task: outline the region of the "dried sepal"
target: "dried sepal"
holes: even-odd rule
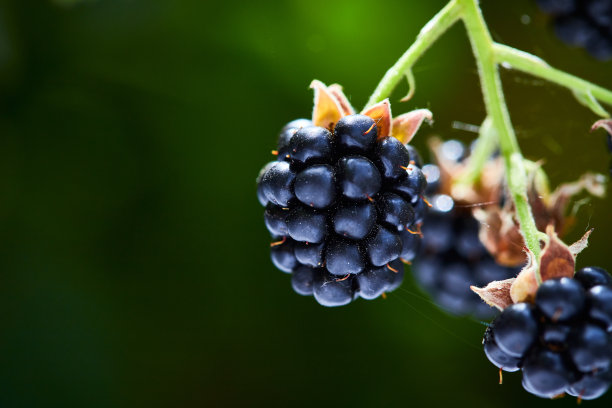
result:
[[[503,208],[496,206],[490,206],[485,209],[477,208],[473,209],[473,215],[480,222],[479,239],[491,255],[493,255],[497,263],[506,266],[517,266],[522,264],[526,261],[525,254],[523,250],[524,242],[518,223],[514,217],[513,206],[507,205]]]
[[[314,91],[314,104],[312,120],[313,125],[323,127],[331,130],[336,123],[344,116],[342,107],[340,103],[329,89],[321,82],[317,80],[313,80],[310,86]]]
[[[399,140],[404,144],[408,144],[412,139],[424,121],[432,122],[433,113],[427,109],[418,109],[401,115],[393,119],[391,131],[391,135]]]
[[[576,258],[578,254],[582,252],[588,245],[588,240],[590,236],[594,229],[590,229],[582,236],[580,240],[577,241],[569,246],[569,249],[573,256]]]
[[[513,303],[526,302],[533,302],[535,298],[535,294],[537,290],[538,286],[536,275],[538,269],[538,265],[535,261],[535,257],[531,251],[525,248],[527,256],[527,264],[525,265],[512,284],[510,288],[510,295]]]
[[[351,105],[348,99],[343,92],[342,87],[338,84],[333,84],[328,87],[328,91],[333,95],[341,107],[343,116],[346,116],[355,114],[355,110]]]
[[[390,135],[392,131],[391,112],[390,104],[388,98],[369,108],[362,112],[362,114],[370,117],[376,122],[378,139],[386,137]]]
[[[610,135],[612,135],[612,119],[602,119],[597,121],[593,124],[591,128],[591,132],[592,132],[597,129],[601,128],[605,129],[608,133]]]
[[[501,311],[513,303],[510,293],[510,289],[516,278],[512,278],[504,280],[491,282],[483,288],[479,288],[474,286],[470,286],[471,290],[480,296],[482,300],[490,306],[495,307]]]

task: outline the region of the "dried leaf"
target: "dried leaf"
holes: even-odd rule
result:
[[[430,123],[433,117],[432,112],[426,109],[418,109],[401,115],[392,120],[392,136],[398,139],[404,144],[408,144],[412,139],[425,119]]]
[[[377,104],[362,112],[362,114],[368,116],[376,121],[378,139],[380,139],[390,135],[392,130],[391,113],[390,104],[388,99],[386,99],[381,102]]]
[[[517,276],[510,289],[510,293],[513,303],[528,302],[532,302],[535,300],[535,296],[538,286],[536,278],[536,274],[538,266],[534,261],[534,255],[530,250],[526,249],[528,262]]]
[[[355,114],[355,111],[348,100],[348,99],[343,92],[342,87],[338,84],[333,84],[328,87],[328,91],[333,95],[339,104],[342,110],[343,116]]]
[[[525,254],[523,250],[524,243],[518,224],[514,218],[513,208],[509,205],[504,208],[500,208],[497,206],[490,206],[485,209],[476,208],[472,211],[474,216],[480,223],[479,238],[489,253],[493,255],[497,263],[506,266],[517,266],[522,264],[526,261]]]
[[[327,128],[331,130],[333,127],[343,115],[343,110],[339,102],[324,84],[317,80],[313,80],[310,86],[314,91],[314,104],[312,120],[313,125]]]
[[[482,300],[490,306],[495,307],[501,311],[513,303],[510,293],[510,289],[516,278],[511,278],[506,280],[490,282],[485,288],[479,288],[474,286],[470,286],[470,289],[480,296]]]
[[[569,246],[569,249],[573,256],[576,258],[578,254],[584,250],[588,245],[588,241],[589,237],[594,230],[595,229],[590,229],[583,235],[581,239]]]

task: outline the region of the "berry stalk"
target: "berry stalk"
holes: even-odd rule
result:
[[[404,76],[408,78],[409,84],[413,83],[411,70],[413,66],[429,47],[460,18],[460,9],[457,0],[452,0],[421,29],[414,43],[386,73],[369,99],[364,110],[372,106],[388,97]],[[414,91],[411,88],[409,95]]]
[[[534,255],[535,262],[539,262],[540,256],[540,241],[538,237],[538,232],[527,197],[527,177],[523,163],[523,157],[514,132],[504,97],[491,35],[482,16],[477,0],[458,0],[462,8],[461,15],[468,34],[478,69],[485,106],[488,115],[491,119],[499,137],[500,146],[506,169],[506,175],[508,182],[508,188],[512,197],[521,229],[525,244]],[[540,277],[538,272],[536,278],[539,284]]]

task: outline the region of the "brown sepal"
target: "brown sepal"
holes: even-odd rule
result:
[[[506,280],[490,282],[485,288],[479,288],[474,286],[470,286],[471,290],[480,296],[482,300],[490,306],[495,307],[500,310],[502,310],[513,303],[510,294],[510,288],[515,280],[515,278],[506,279]]]
[[[427,109],[418,109],[401,115],[392,120],[392,131],[391,135],[399,140],[404,144],[408,144],[412,139],[420,127],[424,120],[431,122],[433,118],[432,112]]]
[[[581,239],[574,243],[569,246],[569,249],[573,256],[576,258],[578,254],[582,252],[588,245],[588,240],[591,234],[594,230],[593,228],[589,230],[582,236],[582,238]]]
[[[339,104],[342,110],[343,116],[355,114],[355,110],[351,105],[344,93],[342,87],[338,84],[333,84],[328,87],[328,91],[333,95]]]
[[[329,89],[321,82],[317,80],[313,80],[310,86],[314,91],[314,104],[312,120],[313,125],[327,128],[327,129],[332,130],[334,126],[343,115],[343,109],[340,103]]]
[[[479,238],[489,253],[493,255],[497,263],[506,266],[517,266],[525,263],[526,259],[525,253],[523,249],[523,238],[520,232],[519,226],[514,217],[511,205],[507,205],[503,208],[496,206],[490,206],[485,209],[477,208],[473,210],[473,214],[480,224]]]
[[[377,129],[377,135],[378,139],[380,139],[391,135],[392,129],[391,114],[391,110],[389,100],[385,99],[377,104],[363,111],[362,114],[368,116],[373,119],[376,123]]]
[[[535,298],[535,293],[537,290],[538,285],[536,279],[537,265],[534,261],[534,256],[532,252],[526,248],[525,248],[527,255],[528,262],[527,263],[518,275],[510,288],[510,295],[513,303],[526,302],[533,302]]]

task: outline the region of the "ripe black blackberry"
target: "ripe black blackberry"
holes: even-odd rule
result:
[[[543,11],[554,15],[554,27],[556,35],[565,43],[569,45],[586,49],[588,53],[598,60],[609,60],[612,56],[612,0],[537,0],[539,7]]]
[[[412,272],[418,283],[433,299],[441,308],[455,315],[472,315],[481,319],[493,316],[495,310],[487,305],[471,290],[470,286],[486,286],[490,281],[507,279],[517,275],[521,268],[507,267],[497,264],[479,240],[479,222],[472,216],[471,207],[456,207],[454,201],[449,195],[437,194],[440,188],[441,172],[437,165],[427,164],[422,168],[428,183],[427,193],[432,206],[426,214],[422,230],[423,237],[419,253],[412,268]],[[469,150],[460,141],[448,140],[440,146],[439,153],[446,159],[459,163],[469,154]]]
[[[331,131],[303,119],[291,122],[282,129],[277,148],[277,161],[267,164],[259,174],[257,192],[259,200],[266,208],[264,217],[266,226],[274,238],[271,251],[272,260],[277,268],[292,275],[292,287],[300,295],[313,295],[318,302],[326,307],[344,305],[358,297],[373,299],[398,287],[403,279],[403,260],[407,262],[413,259],[419,242],[408,230],[423,218],[426,205],[422,197],[426,184],[423,174],[417,164],[420,160],[413,149],[406,146],[393,136],[379,137],[377,123],[368,116],[355,114],[342,117]]]
[[[483,341],[485,354],[492,363],[504,371],[523,371],[523,388],[538,397],[551,398],[565,393],[583,399],[595,399],[605,393],[612,383],[612,277],[602,268],[588,267],[576,272],[574,279],[566,278],[546,280],[537,290],[534,303],[517,303],[505,308],[486,330]]]
[[[433,206],[426,216],[422,230],[423,235],[421,249],[412,268],[413,273],[418,283],[433,299],[441,308],[455,315],[472,315],[478,318],[491,317],[496,311],[487,305],[471,290],[470,286],[486,286],[490,281],[507,279],[517,275],[520,269],[498,265],[481,243],[478,236],[479,224],[468,209],[454,208],[452,198],[446,195],[434,195],[429,198]]]

